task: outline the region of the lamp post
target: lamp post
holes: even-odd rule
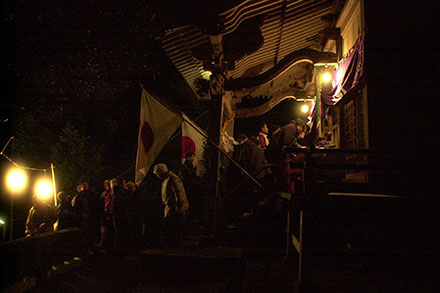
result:
[[[22,190],[26,184],[26,176],[24,172],[22,170],[18,169],[13,169],[15,170],[10,171],[7,177],[7,180],[8,186],[11,191],[11,200],[10,209],[11,207],[10,216],[10,241],[14,240],[13,239],[13,224],[14,214],[13,216],[14,210],[14,196],[16,192]]]
[[[6,229],[4,220],[2,219],[0,219],[0,225],[2,225],[2,242],[5,242]]]
[[[336,63],[318,63],[314,65],[315,68],[314,73],[315,95],[315,104],[317,116],[316,125],[318,133],[318,137],[322,136],[321,135],[321,131],[322,127],[321,122],[321,116],[322,102],[321,98],[322,84],[331,82],[332,78],[332,74],[329,73],[332,67],[338,64]]]
[[[54,166],[52,162],[51,165],[52,181],[52,189],[54,201],[54,205],[56,208],[57,204],[56,189],[55,179]]]

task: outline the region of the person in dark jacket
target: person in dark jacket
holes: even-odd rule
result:
[[[56,208],[46,203],[35,194],[33,197],[33,205],[29,211],[26,223],[25,233],[26,237],[34,236],[54,231],[54,224],[57,220],[59,215]]]
[[[305,128],[306,127],[305,122],[301,119],[297,118],[299,119],[293,120],[291,120],[289,124],[286,125],[281,128],[281,144],[282,146],[293,147],[303,147],[299,144],[299,140],[304,138],[304,134]]]
[[[201,215],[202,211],[202,187],[201,178],[196,175],[196,169],[193,164],[196,155],[192,152],[187,152],[185,155],[185,160],[180,169],[179,170],[178,174],[181,179],[182,180],[189,204],[190,208],[189,209],[190,214],[189,217],[192,221],[196,222],[200,222]]]
[[[280,161],[283,157],[282,144],[282,137],[281,126],[277,125],[274,125],[273,128],[270,138],[271,143],[270,143],[265,152],[265,156],[268,162],[271,163],[276,163]]]
[[[125,248],[127,242],[128,234],[127,225],[127,221],[129,210],[129,201],[128,190],[124,188],[120,185],[120,181],[116,178],[110,179],[110,185],[112,192],[112,197],[110,205],[110,212],[112,216],[113,225],[114,229],[114,244],[115,248]]]
[[[59,211],[58,230],[60,230],[74,227],[75,221],[75,215],[69,196],[66,192],[62,191],[61,191],[57,193],[57,198],[59,202],[58,209]]]
[[[249,173],[254,174],[257,178],[261,178],[265,175],[264,172],[259,172],[262,168],[267,162],[265,158],[263,150],[258,146],[257,138],[248,138],[245,134],[240,134],[237,139],[239,144],[235,147],[233,158]]]
[[[100,199],[90,187],[86,180],[80,180],[80,191],[73,200],[74,204],[74,208],[78,215],[83,218],[81,219],[82,223],[81,226],[83,229],[85,234],[87,245],[90,246],[94,244],[99,241],[100,235],[100,221],[103,210]]]
[[[113,227],[112,219],[110,212],[110,205],[111,201],[112,193],[110,186],[110,180],[106,180],[103,182],[104,190],[100,196],[101,208],[103,208],[103,213],[101,214],[100,229],[100,241],[94,246],[99,247],[103,247],[106,243],[107,237],[110,231]]]

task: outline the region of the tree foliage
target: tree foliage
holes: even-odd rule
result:
[[[54,144],[51,150],[53,161],[56,163],[56,167],[60,174],[63,174],[59,181],[65,190],[73,190],[76,185],[74,178],[77,178],[89,180],[96,177],[102,171],[103,167],[101,154],[102,152],[102,147],[98,147],[92,144],[89,137],[82,136],[69,122],[61,131],[61,133],[58,138],[58,142]]]
[[[10,103],[12,134],[16,137],[14,156],[36,167],[47,167],[50,162],[54,162],[65,189],[84,175],[99,182],[117,175],[135,164],[139,116],[140,82],[160,95],[164,94],[181,109],[193,107],[194,96],[160,48],[157,40],[163,32],[163,27],[148,1],[111,2],[79,1],[6,1],[2,19],[8,40],[6,52]]]

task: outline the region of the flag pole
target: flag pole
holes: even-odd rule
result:
[[[262,189],[264,189],[262,185],[238,163],[223,150],[216,144],[211,140],[208,137],[203,131],[201,131],[194,125],[192,120],[191,120],[182,112],[177,111],[158,98],[158,97],[145,89],[141,83],[140,85],[143,91],[144,91],[149,94],[164,106],[173,112],[180,115],[184,121],[185,121],[204,137],[206,138],[209,143],[210,143],[219,151],[224,155],[235,165],[247,176],[258,186]]]
[[[140,86],[141,85],[142,90],[149,94],[167,108],[171,111],[175,113],[180,115],[184,121],[185,121],[204,137],[206,138],[209,143],[210,143],[219,151],[224,155],[235,165],[247,176],[258,186],[262,189],[264,189],[262,185],[238,163],[223,150],[216,144],[211,140],[208,137],[204,132],[199,130],[187,116],[182,112],[177,111],[158,98],[158,97],[145,89],[141,82]]]
[[[182,130],[180,130],[180,131],[170,138],[170,141],[174,140],[176,137],[182,134]],[[195,119],[194,118],[194,122],[198,120],[206,114],[209,112],[207,111],[206,111],[203,113]],[[183,119],[183,120],[187,121],[184,119]]]
[[[181,115],[181,113],[170,106],[159,98],[154,94],[144,88],[142,84],[141,85],[142,90],[146,92],[146,93],[150,95],[159,102],[165,107],[172,112],[178,115]]]
[[[231,157],[222,149],[216,144],[211,140],[208,137],[204,132],[199,130],[198,127],[194,126],[194,125],[191,120],[189,120],[187,116],[182,112],[182,117],[184,121],[185,121],[191,126],[198,132],[207,139],[208,142],[210,143],[218,150],[224,155],[235,165],[247,176],[257,185],[262,189],[264,189],[262,185],[250,174],[237,162]]]

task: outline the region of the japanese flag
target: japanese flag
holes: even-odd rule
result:
[[[166,144],[172,135],[182,122],[182,117],[178,114],[174,113],[142,88],[141,104],[140,119],[136,165],[135,182],[138,186],[141,183],[155,159]]]
[[[182,126],[182,163],[185,158],[185,154],[188,152],[193,152],[195,155],[195,159],[193,163],[196,169],[196,173],[199,177],[205,173],[204,163],[203,165],[204,148],[206,141],[207,133],[199,127],[191,120],[184,114],[182,114],[184,119]]]

